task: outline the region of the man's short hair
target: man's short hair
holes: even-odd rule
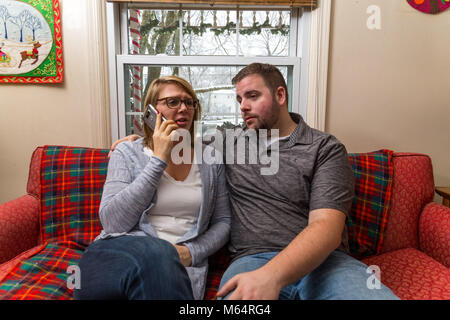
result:
[[[240,70],[236,76],[232,80],[232,84],[235,85],[242,80],[247,77],[255,74],[260,75],[263,79],[265,84],[271,91],[273,96],[279,87],[283,87],[286,92],[286,105],[288,102],[288,91],[285,79],[278,68],[273,65],[269,64],[253,63]]]

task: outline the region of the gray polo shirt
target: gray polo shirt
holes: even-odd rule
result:
[[[329,208],[341,211],[348,216],[354,192],[354,180],[346,149],[334,136],[309,127],[304,121],[300,115],[291,113],[291,117],[298,125],[288,139],[279,140],[279,169],[274,175],[261,175],[261,168],[269,166],[262,164],[251,164],[247,161],[243,164],[226,164],[226,173],[232,211],[230,249],[233,260],[243,256],[264,252],[281,251],[307,226],[310,211],[322,208]],[[348,252],[347,228],[345,229],[340,249]],[[235,155],[238,150],[235,142]],[[248,150],[248,143],[244,146]]]

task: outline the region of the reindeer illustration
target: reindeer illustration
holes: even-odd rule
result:
[[[33,43],[33,47],[32,51],[24,51],[20,52],[21,56],[21,61],[18,67],[19,68],[21,67],[22,63],[28,59],[34,59],[34,61],[30,64],[32,65],[38,62],[38,48],[42,46],[38,41]]]

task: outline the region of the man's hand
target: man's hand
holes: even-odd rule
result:
[[[181,262],[185,267],[189,267],[191,265],[192,261],[192,257],[189,250],[186,246],[174,245],[177,251],[180,258]]]
[[[225,284],[217,294],[218,297],[225,297],[230,291],[235,290],[228,299],[250,299],[254,300],[267,299],[277,299],[282,288],[302,278],[320,265],[329,255],[334,250],[338,247],[341,242],[341,237],[345,222],[345,214],[336,209],[317,209],[310,212],[308,226],[299,233],[290,244],[262,267],[254,271],[249,272],[236,275]]]
[[[280,292],[282,288],[280,284],[276,281],[274,275],[270,274],[263,267],[253,271],[239,274],[230,279],[221,289],[217,294],[218,297],[225,297],[230,291],[235,290],[229,297],[228,300],[278,300]]]
[[[108,159],[109,158],[111,154],[119,143],[123,142],[128,141],[132,142],[142,137],[138,136],[140,135],[132,134],[134,135],[130,135],[116,141],[115,141],[111,147],[110,151],[108,155]]]

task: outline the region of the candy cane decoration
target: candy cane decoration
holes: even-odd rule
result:
[[[140,10],[132,9],[130,11],[130,24],[131,48],[132,54],[140,54],[139,50],[141,37],[140,30],[140,19],[141,14]],[[133,112],[142,112],[142,96],[141,73],[141,68],[135,65],[132,69],[132,74],[133,82],[131,92],[134,101],[133,108]],[[137,133],[143,134],[143,130],[141,125],[136,116],[133,116],[133,124],[136,129]]]

